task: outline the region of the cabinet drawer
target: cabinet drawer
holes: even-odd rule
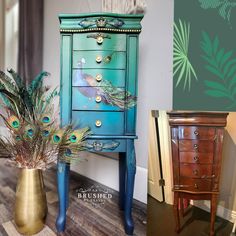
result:
[[[72,122],[82,127],[89,126],[93,135],[123,135],[124,133],[124,113],[122,112],[107,112],[79,111],[73,111],[72,114]]]
[[[191,191],[195,192],[206,191],[211,191],[212,189],[212,180],[210,179],[196,179],[186,178],[182,177],[181,179],[180,177],[180,183],[179,185],[175,185],[174,188],[177,189]]]
[[[182,163],[195,163],[208,164],[212,164],[213,162],[213,153],[204,153],[188,152],[180,152],[179,155],[179,161]]]
[[[198,164],[180,164],[180,176],[195,178],[199,178],[206,177],[211,178],[212,176],[212,165]]]
[[[126,54],[125,52],[111,51],[74,51],[73,54],[73,68],[92,68],[97,69],[101,68],[114,69],[125,69],[126,67]]]
[[[126,49],[126,35],[124,34],[101,33],[99,33],[95,32],[93,33],[88,33],[74,34],[73,37],[73,50],[106,50],[125,51]]]
[[[125,87],[125,70],[116,70],[108,69],[110,70],[102,69],[75,69],[73,70],[73,74],[72,85],[75,86],[110,86],[108,85],[110,84],[105,82],[108,81],[115,87]]]
[[[209,140],[214,140],[215,136],[215,128],[199,127],[194,126],[188,127],[187,127],[181,126],[183,127],[179,127],[179,139],[192,139]]]
[[[88,151],[93,151],[98,152],[102,151],[103,152],[125,152],[126,150],[126,140],[122,139],[98,139],[100,140],[94,139],[87,139],[85,143],[85,146]]]
[[[214,141],[202,140],[179,140],[179,150],[182,152],[193,152],[191,151],[198,152],[213,153],[214,147]]]
[[[98,95],[100,94],[99,89],[101,89],[101,87],[73,87],[72,90],[72,109],[75,110],[93,110],[114,111],[123,110],[123,108],[118,107],[118,106],[107,103],[105,103],[103,96]],[[124,107],[124,103],[123,101],[123,105]]]

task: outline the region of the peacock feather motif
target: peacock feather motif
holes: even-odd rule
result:
[[[79,69],[77,71],[74,77],[75,82],[81,86],[77,88],[83,95],[90,98],[94,98],[98,95],[101,96],[101,102],[114,106],[116,106],[122,109],[129,109],[135,106],[136,105],[137,97],[133,95],[128,91],[122,88],[120,88],[113,86],[111,82],[105,79],[102,79],[102,80],[98,82],[93,76],[89,74],[83,73],[83,69],[82,67],[85,61],[81,60],[78,64]]]
[[[15,71],[11,69],[8,71],[12,77],[10,77],[0,70],[0,103],[1,107],[0,111],[0,115],[9,131],[9,135],[6,137],[0,136],[0,157],[9,159],[10,163],[20,168],[28,168],[47,169],[58,159],[62,161],[69,162],[78,159],[78,155],[81,150],[84,150],[84,139],[90,134],[88,126],[82,129],[74,130],[72,123],[66,126],[61,128],[56,118],[53,105],[54,98],[59,95],[58,89],[51,90],[43,84],[44,77],[50,76],[48,72],[42,72],[36,77],[30,85],[26,85],[25,83]],[[76,134],[76,140],[71,140],[71,136]]]
[[[236,1],[234,0],[199,0],[200,4],[201,2],[201,6],[203,9],[207,9],[211,8],[214,9],[218,9],[218,12],[221,17],[225,20],[227,20],[230,24],[230,19],[232,10],[235,6],[236,8]]]

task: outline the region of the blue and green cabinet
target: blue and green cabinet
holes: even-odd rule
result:
[[[130,15],[106,13],[93,13],[91,14],[61,14],[59,17],[60,21],[61,43],[61,93],[60,97],[61,113],[61,125],[63,126],[70,122],[77,123],[81,127],[89,126],[92,133],[86,141],[86,147],[88,151],[95,152],[119,152],[119,201],[120,207],[124,212],[124,226],[127,234],[133,234],[134,226],[132,218],[132,205],[136,167],[136,159],[135,154],[134,141],[137,137],[136,132],[137,77],[138,55],[138,37],[141,30],[140,22],[144,15]],[[65,230],[66,220],[66,211],[68,206],[69,172],[71,167],[59,161],[57,174],[58,178],[59,210],[56,225],[59,232]]]

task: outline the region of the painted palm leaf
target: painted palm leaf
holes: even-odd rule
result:
[[[230,19],[232,10],[235,6],[236,8],[236,1],[228,0],[199,0],[200,3],[202,8],[205,9],[218,9],[218,14],[225,20],[227,20],[230,24]]]
[[[217,36],[212,40],[206,32],[203,32],[202,35],[203,39],[201,43],[201,47],[204,53],[201,57],[206,61],[205,67],[214,77],[214,81],[206,80],[204,82],[206,88],[205,93],[211,97],[220,98],[226,100],[229,104],[228,108],[232,108],[236,106],[235,100],[236,96],[236,57],[233,57],[233,51],[228,51],[225,49],[220,47],[219,40]]]
[[[180,19],[178,24],[174,23],[174,41],[173,62],[173,70],[174,78],[176,78],[176,87],[180,85],[182,82],[183,86],[183,90],[185,90],[187,85],[188,85],[188,89],[190,92],[191,86],[192,78],[195,78],[197,81],[197,76],[195,71],[189,59],[188,54],[189,45],[190,33],[190,24],[188,23],[182,22]]]

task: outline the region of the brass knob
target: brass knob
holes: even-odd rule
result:
[[[97,74],[96,77],[96,81],[99,82],[102,80],[102,75],[101,74]]]
[[[102,36],[98,36],[96,39],[96,40],[98,44],[102,44],[103,42],[103,37]]]
[[[198,189],[198,185],[196,184],[194,184],[194,188],[197,189]]]
[[[199,134],[197,130],[195,130],[194,133],[197,137]]]
[[[96,61],[97,63],[101,63],[102,61],[102,56],[98,55],[96,57]]]
[[[195,162],[198,162],[199,160],[198,156],[194,156],[194,158],[193,158]]]
[[[100,120],[96,120],[95,124],[97,128],[98,127],[101,127],[102,123]]]
[[[196,175],[198,175],[198,170],[193,170],[193,174]]]
[[[194,149],[198,149],[198,144],[194,144]]]
[[[100,103],[102,99],[100,95],[97,95],[95,99],[97,103]]]

